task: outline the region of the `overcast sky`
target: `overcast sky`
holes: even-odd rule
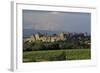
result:
[[[28,29],[43,30],[58,31],[74,32],[86,32],[90,33],[91,31],[90,32],[91,26],[91,14],[89,13],[80,13],[76,12],[78,13],[74,12],[58,12],[42,11],[27,10],[23,10],[23,29]]]

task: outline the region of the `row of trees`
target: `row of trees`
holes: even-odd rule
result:
[[[75,40],[71,39],[73,40],[60,41],[54,42],[45,42],[39,41],[31,42],[25,41],[27,42],[23,42],[23,51],[30,51],[43,50],[59,50],[62,49],[60,50],[65,49],[79,49],[86,48],[90,48],[90,44],[86,43],[85,42],[84,40],[78,41],[79,40]]]

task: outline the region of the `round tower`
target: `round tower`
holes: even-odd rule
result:
[[[63,32],[59,34],[60,39],[63,40],[64,40],[64,33]]]
[[[39,40],[40,36],[39,38],[39,34],[35,34],[36,41],[37,40]]]

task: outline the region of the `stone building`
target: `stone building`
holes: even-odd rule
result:
[[[39,40],[37,41],[49,42],[53,42],[61,40],[63,41],[66,40],[64,33],[60,33],[55,35],[48,36],[50,35],[45,35],[37,33],[38,34],[33,35],[28,38],[25,39],[25,41],[34,42],[32,41],[36,41]]]

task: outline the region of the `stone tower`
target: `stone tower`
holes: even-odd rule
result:
[[[64,37],[64,33],[63,32],[59,34],[60,39],[62,40],[66,39]]]
[[[39,34],[35,34],[36,41],[37,40],[39,40],[40,36],[39,38]]]

